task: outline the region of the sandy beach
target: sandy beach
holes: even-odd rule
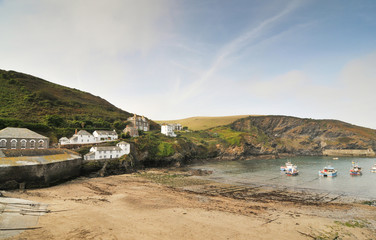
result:
[[[305,202],[300,193],[278,194],[269,189],[251,189],[204,181],[185,172],[177,172],[169,170],[155,170],[140,173],[96,178],[79,178],[60,185],[47,188],[22,191],[4,192],[5,197],[20,198],[48,204],[49,213],[40,217],[36,229],[28,230],[10,239],[291,239],[376,239],[376,208],[362,204],[346,203],[319,198]],[[292,195],[291,199],[283,197]]]

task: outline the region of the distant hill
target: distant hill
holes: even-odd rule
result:
[[[112,122],[116,120],[126,120],[131,114],[123,110],[116,107],[107,101],[99,97],[86,92],[55,84],[39,78],[29,75],[13,71],[8,71],[0,70],[0,118],[4,118],[19,119],[25,121],[34,121],[38,122],[45,118],[46,115],[57,115],[71,120],[86,119],[91,121],[102,120]]]
[[[239,119],[244,118],[250,116],[248,115],[235,115],[237,116],[233,116],[211,117],[192,117],[184,119],[174,120],[160,120],[155,122],[162,124],[163,123],[178,123],[182,125],[183,126],[187,126],[189,129],[194,130],[203,130],[215,127],[229,124]]]
[[[299,155],[321,155],[326,150],[362,149],[366,155],[375,153],[367,152],[370,149],[376,150],[376,130],[362,127],[343,122],[336,120],[320,120],[308,119],[286,116],[249,116],[249,117],[237,120],[228,126],[234,131],[246,133],[244,140],[246,146],[251,146],[250,149],[260,151],[266,151],[267,149],[271,152],[288,153]]]

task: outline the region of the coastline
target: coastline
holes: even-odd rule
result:
[[[19,235],[8,239],[276,239],[334,239],[335,237],[343,239],[371,239],[376,237],[376,208],[362,204],[341,202],[306,192],[305,194],[287,191],[279,192],[275,189],[264,187],[247,188],[199,179],[197,175],[210,174],[203,172],[192,172],[187,169],[151,169],[132,174],[111,176],[100,178],[79,178],[60,185],[48,188],[19,191],[3,192],[6,197],[20,198],[48,204],[51,212],[39,218],[38,229],[25,231]]]

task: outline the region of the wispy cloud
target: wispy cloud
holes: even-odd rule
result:
[[[282,19],[287,16],[293,11],[299,7],[300,3],[292,0],[283,10],[276,14],[264,20],[255,27],[243,33],[242,34],[223,46],[218,52],[209,68],[203,71],[202,72],[196,81],[195,81],[185,90],[183,95],[180,97],[180,101],[183,101],[192,97],[196,95],[201,92],[202,86],[210,80],[213,76],[223,65],[228,59],[232,55],[237,53],[250,44],[256,39],[262,36],[264,32],[271,28],[275,24]]]

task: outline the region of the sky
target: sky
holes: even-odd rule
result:
[[[0,0],[0,69],[22,72],[62,85],[82,90],[104,98],[116,106],[126,111],[143,115],[154,120],[170,120],[196,116],[263,115],[285,115],[317,119],[336,119],[358,125],[376,129],[376,1],[372,0],[257,0],[53,0]]]

